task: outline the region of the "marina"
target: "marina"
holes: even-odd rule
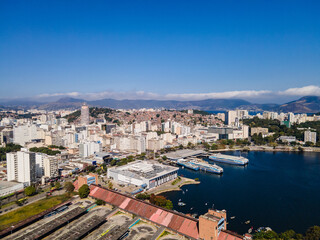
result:
[[[267,226],[278,232],[282,232],[293,228],[297,233],[304,233],[311,226],[319,224],[320,220],[320,215],[315,213],[320,212],[320,192],[313,189],[319,189],[320,185],[320,154],[311,152],[298,153],[276,152],[257,152],[251,151],[242,155],[249,159],[250,163],[245,167],[228,164],[223,164],[224,173],[222,175],[210,174],[204,174],[200,171],[196,171],[186,168],[179,168],[179,175],[192,179],[198,178],[200,183],[195,185],[183,186],[181,191],[177,191],[167,192],[162,195],[173,202],[174,208],[184,213],[195,214],[201,215],[207,211],[207,209],[213,205],[217,208],[223,208],[228,209],[228,225],[230,229],[239,233],[246,233],[251,225],[256,229],[262,226]],[[185,207],[178,207],[179,198],[185,203]],[[225,154],[239,156],[239,152],[228,152]],[[239,202],[234,200],[239,198]],[[251,223],[246,224],[247,220]]]
[[[171,161],[184,168],[190,169],[194,171],[200,171],[208,173],[218,174],[222,174],[224,171],[222,167],[215,164],[210,163],[204,160],[210,160],[210,161],[233,165],[244,166],[248,164],[249,160],[246,158],[241,156],[237,156],[218,153],[210,154],[206,153],[202,151],[184,150],[179,150],[168,154],[168,157]]]

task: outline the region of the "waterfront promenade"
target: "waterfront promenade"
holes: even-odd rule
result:
[[[146,192],[149,194],[155,194],[155,195],[167,192],[174,191],[180,191],[182,190],[181,187],[187,185],[196,184],[200,184],[200,181],[197,181],[193,179],[184,177],[180,177],[180,181],[178,181],[178,179],[168,182],[157,187]],[[172,184],[173,183],[174,183],[176,184]],[[176,183],[175,182],[176,180]]]

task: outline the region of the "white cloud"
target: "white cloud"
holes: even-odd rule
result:
[[[273,102],[278,100],[276,99],[287,99],[295,97],[303,96],[312,95],[320,96],[320,86],[309,85],[311,86],[307,86],[299,88],[290,88],[286,90],[277,92],[268,90],[255,90],[233,91],[220,92],[198,93],[183,93],[181,94],[177,93],[161,94],[150,92],[141,91],[123,92],[107,91],[91,93],[85,93],[75,92],[63,93],[43,94],[36,96],[36,98],[47,99],[58,99],[62,97],[70,97],[79,98],[87,100],[96,100],[108,98],[120,100],[125,99],[133,99],[156,100],[192,100],[215,99],[230,99],[234,98],[250,100],[254,102],[255,101],[263,100],[265,102]]]
[[[62,96],[67,97],[65,96],[73,97],[77,97],[81,95],[79,92],[72,92],[68,93],[60,93],[46,94],[42,94],[35,96],[38,98],[53,97]]]
[[[269,94],[273,92],[265,90],[263,90],[259,91],[250,90],[246,91],[230,91],[224,92],[204,93],[199,93],[179,94],[169,94],[165,95],[166,99],[171,99],[188,100],[192,100],[211,99],[220,99],[239,98],[243,98],[247,99],[252,98],[261,97]]]
[[[320,96],[320,87],[318,86],[312,85],[308,85],[310,86],[306,86],[299,88],[290,88],[284,91],[280,91],[279,94],[281,95],[298,96],[306,96],[311,95]]]

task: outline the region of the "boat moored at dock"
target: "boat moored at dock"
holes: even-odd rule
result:
[[[217,162],[225,163],[235,165],[239,165],[243,166],[249,163],[249,160],[246,158],[240,156],[240,157],[228,155],[217,153],[218,154],[214,154],[210,156],[209,155],[209,160],[211,160]]]
[[[183,167],[191,169],[197,171],[201,170],[202,171],[210,173],[218,174],[222,174],[223,172],[223,168],[215,164],[210,164],[205,161],[197,159],[180,159],[177,161],[177,165],[183,166]]]
[[[199,166],[196,165],[191,163],[190,162],[183,159],[179,159],[177,162],[177,165],[183,166],[183,167],[194,170],[194,171],[198,171],[200,169]]]

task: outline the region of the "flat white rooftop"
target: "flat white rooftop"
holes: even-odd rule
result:
[[[139,179],[151,179],[162,176],[166,174],[171,173],[175,171],[178,171],[179,168],[171,166],[161,164],[155,161],[145,160],[138,160],[119,167],[108,168],[108,172],[109,171],[127,176],[127,177],[131,177]]]
[[[202,154],[205,152],[202,150],[194,150],[188,149],[184,149],[182,150],[177,150],[177,151],[164,154],[167,158],[175,160],[179,159],[184,158],[190,157]]]

